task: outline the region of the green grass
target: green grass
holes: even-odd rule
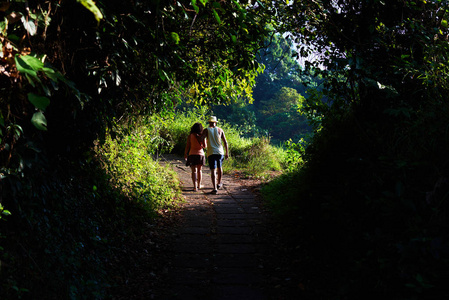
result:
[[[247,177],[263,179],[269,179],[283,170],[283,162],[285,159],[285,152],[282,148],[271,145],[268,138],[262,137],[264,138],[257,138],[249,139],[247,144],[240,144],[240,147],[229,160],[225,161],[224,168],[225,173],[228,172],[238,171],[243,173]]]

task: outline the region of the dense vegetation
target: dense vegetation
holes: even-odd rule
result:
[[[307,55],[307,51],[319,51],[324,56],[306,66],[313,68],[323,76],[324,91],[307,98],[304,108],[320,116],[321,122],[316,124],[314,138],[304,154],[304,163],[300,168],[277,179],[264,189],[273,206],[294,224],[293,232],[298,244],[307,245],[308,258],[299,266],[314,275],[309,288],[325,299],[350,297],[365,298],[370,296],[403,299],[440,299],[449,296],[449,291],[445,282],[448,278],[448,210],[447,193],[449,189],[447,167],[449,110],[447,85],[448,65],[447,20],[449,6],[443,1],[318,1],[297,3],[283,10],[285,28],[298,40],[298,55]],[[322,101],[324,95],[328,100]]]
[[[165,151],[182,152],[189,126],[209,113],[204,107],[210,106],[223,122],[231,142],[233,159],[228,161],[227,170],[238,168],[250,176],[269,177],[270,172],[283,168],[286,173],[264,187],[265,199],[286,224],[291,242],[298,245],[298,259],[291,263],[308,276],[304,290],[314,298],[335,299],[382,297],[401,299],[436,299],[449,296],[448,280],[448,139],[449,109],[448,100],[448,4],[444,1],[367,1],[325,0],[288,3],[281,1],[119,1],[115,0],[19,1],[0,1],[0,42],[0,144],[1,298],[104,298],[120,285],[117,267],[124,246],[137,241],[142,229],[175,206],[179,196],[175,175],[152,160]],[[270,147],[267,133],[279,141],[288,140],[285,151]],[[306,148],[303,140],[311,129],[314,133]],[[180,111],[180,107],[195,107],[196,113]],[[292,57],[303,62],[301,68]]]

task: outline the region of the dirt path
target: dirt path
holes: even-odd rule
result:
[[[269,215],[264,211],[259,199],[252,193],[250,183],[236,180],[230,176],[225,175],[223,180],[224,186],[216,195],[208,194],[212,188],[209,168],[203,169],[203,189],[194,193],[189,169],[180,158],[166,156],[166,161],[171,164],[178,174],[181,182],[183,194],[186,200],[184,205],[180,224],[173,233],[168,255],[169,259],[167,282],[167,291],[162,299],[205,299],[209,300],[270,299],[296,299],[299,287],[295,274],[289,274],[288,265],[288,258],[284,257],[271,227]]]

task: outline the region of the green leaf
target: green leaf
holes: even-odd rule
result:
[[[196,4],[197,1],[196,0],[192,0],[191,2],[192,6],[197,14],[199,13],[199,8]]]
[[[212,11],[215,18],[216,19],[218,24],[221,24],[221,20],[218,14],[214,8]]]
[[[42,70],[42,72],[44,72],[46,76],[52,79],[54,79],[51,77],[57,77],[55,76],[56,72],[54,69],[46,67],[43,67]]]
[[[52,81],[50,81],[54,89],[57,90],[59,89],[58,85],[58,81],[60,81],[65,82],[65,78],[58,72],[56,72],[53,70],[49,68],[43,68],[42,71],[46,77],[50,79]],[[48,71],[48,70],[52,70],[53,72]]]
[[[239,10],[243,9],[242,8],[240,4],[235,0],[232,0]]]
[[[95,15],[94,16],[98,23],[99,23],[102,18],[103,20],[103,16],[101,12],[97,6],[96,5],[94,1],[90,0],[76,0],[80,3],[91,12]]]
[[[47,121],[44,115],[41,111],[37,111],[39,112],[34,113],[32,118],[31,121],[31,122],[37,129],[45,131],[47,130]]]
[[[37,72],[41,69],[42,69],[44,65],[43,64],[40,60],[34,57],[29,55],[25,56],[21,56],[18,54],[16,54],[15,59],[17,70],[20,72],[25,73],[37,78]]]
[[[169,77],[167,73],[163,70],[159,69],[158,71],[160,79],[164,81],[168,81],[169,79]]]
[[[442,20],[441,22],[441,26],[445,28],[449,27],[448,26],[448,24],[447,20]]]
[[[180,40],[179,35],[175,32],[171,32],[171,36],[172,40],[176,43],[174,44],[179,44]]]
[[[41,96],[39,96],[33,93],[28,93],[28,99],[35,107],[44,111],[50,103],[50,101],[47,97]]]
[[[37,76],[33,77],[30,75],[26,73],[25,72],[25,77],[26,77],[31,86],[36,87],[34,80],[38,81],[39,82],[40,82],[39,78]]]

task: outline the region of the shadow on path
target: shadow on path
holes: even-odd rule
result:
[[[168,256],[169,257],[167,290],[162,299],[191,299],[222,300],[280,299],[298,299],[298,283],[292,284],[287,281],[298,280],[286,272],[288,261],[281,257],[283,251],[278,247],[271,229],[269,215],[264,211],[259,199],[251,192],[251,188],[234,179],[230,176],[224,175],[223,181],[224,185],[217,195],[208,194],[212,189],[209,168],[203,169],[203,189],[194,193],[189,168],[184,165],[184,159],[165,155],[164,160],[172,165],[178,174],[186,202],[183,204],[181,222],[174,232],[170,244]]]

